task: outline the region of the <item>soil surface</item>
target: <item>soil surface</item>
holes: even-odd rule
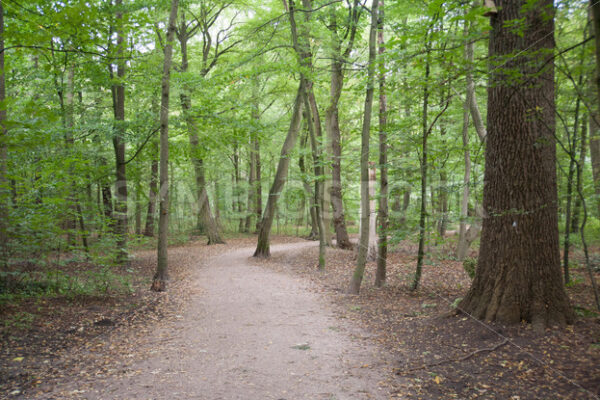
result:
[[[387,399],[390,395],[387,390],[392,373],[392,364],[386,361],[376,347],[368,343],[369,335],[350,321],[339,319],[327,299],[317,291],[307,279],[267,269],[249,260],[254,248],[230,249],[199,263],[190,277],[190,292],[185,309],[171,318],[157,322],[144,338],[139,338],[129,354],[120,354],[121,358],[131,360],[121,366],[117,359],[109,373],[82,372],[78,378],[60,382],[33,397],[42,399],[71,398],[106,399]],[[272,246],[273,254],[312,247],[315,242],[301,242]],[[116,344],[101,342],[101,348]]]

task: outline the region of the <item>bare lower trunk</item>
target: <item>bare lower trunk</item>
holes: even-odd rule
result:
[[[159,224],[159,228],[157,252],[157,267],[152,284],[151,289],[155,291],[162,291],[166,290],[166,284],[168,277],[168,254],[167,250],[168,238],[169,176],[168,160],[169,154],[168,134],[170,81],[170,73],[172,58],[172,44],[175,33],[175,21],[177,17],[178,0],[172,0],[169,21],[168,30],[164,52],[164,59],[161,97],[160,120],[160,186],[159,197],[160,201]]]
[[[463,112],[463,122],[462,137],[464,157],[464,164],[463,189],[461,202],[459,234],[456,255],[457,259],[462,261],[466,257],[468,250],[468,243],[466,235],[467,231],[468,207],[469,203],[470,187],[471,160],[470,155],[468,127],[469,129],[469,110],[470,94],[467,90],[467,99],[465,100]]]
[[[8,225],[9,195],[7,189],[8,184],[7,175],[7,140],[8,132],[6,127],[7,113],[7,108],[3,105],[0,109],[0,262],[4,268],[7,262],[7,253],[8,236],[7,231]],[[4,105],[6,98],[5,72],[4,57],[5,53],[4,42],[4,17],[3,6],[0,2],[0,103]]]
[[[536,328],[572,322],[574,316],[561,279],[558,228],[555,138],[554,69],[551,61],[554,56],[554,41],[553,4],[551,0],[543,0],[535,7],[524,9],[522,1],[504,1],[497,15],[491,17],[492,30],[489,42],[489,56],[493,65],[499,58],[503,63],[503,71],[516,71],[512,73],[495,71],[491,74],[488,90],[488,110],[483,205],[485,211],[479,256],[474,282],[458,308],[477,318],[508,324],[518,324],[524,321],[532,322]],[[506,23],[518,19],[523,21],[522,29],[518,34]],[[524,77],[526,83],[514,79],[515,74]]]
[[[596,200],[596,207],[597,217],[600,218],[600,124],[600,113],[596,113],[589,116],[589,135],[590,137],[589,142],[593,181]]]
[[[119,82],[114,88],[114,110],[115,124],[114,128],[113,144],[115,155],[116,179],[116,184],[115,191],[116,199],[113,216],[115,220],[115,233],[117,237],[117,261],[120,265],[128,263],[127,240],[128,233],[127,200],[128,195],[126,171],[124,129],[125,113],[125,88],[123,82],[125,75],[125,38],[123,32],[123,13],[118,10],[116,14],[117,22],[117,59],[117,78]],[[116,7],[122,7],[122,0],[116,0]]]
[[[149,186],[148,203],[144,233],[145,236],[150,237],[154,237],[154,224],[156,201],[158,190],[158,161],[154,156],[151,164],[150,179]]]
[[[270,232],[272,227],[276,206],[287,177],[290,159],[289,155],[296,142],[301,125],[303,104],[302,95],[304,89],[302,81],[299,86],[294,105],[290,124],[287,135],[282,148],[277,169],[260,225],[257,247],[254,256],[257,257],[270,257]]]
[[[318,226],[316,209],[312,200],[314,198],[314,194],[309,182],[306,168],[305,163],[305,159],[303,153],[299,157],[299,168],[302,176],[302,180],[303,186],[307,196],[310,200],[309,212],[311,225],[311,230],[309,234],[309,240],[316,240],[319,235],[318,230]],[[301,141],[301,147],[303,150],[306,146],[307,138],[308,137],[304,136]]]
[[[385,89],[385,67],[382,56],[380,62],[379,85],[379,157],[380,179],[380,188],[378,218],[379,222],[379,238],[377,264],[375,283],[375,287],[382,287],[386,280],[387,258],[388,204],[388,178],[387,155],[387,99]],[[383,33],[384,23],[384,0],[379,0],[378,38],[379,54],[381,57],[385,52],[385,45]]]
[[[360,158],[361,180],[361,225],[357,264],[350,283],[348,292],[351,294],[359,294],[367,259],[368,249],[370,208],[369,203],[369,144],[372,108],[374,89],[376,50],[376,37],[378,21],[378,8],[379,0],[373,0],[371,11],[371,22],[369,36],[369,55],[367,81],[367,87],[364,105],[364,112],[361,136],[361,154]]]

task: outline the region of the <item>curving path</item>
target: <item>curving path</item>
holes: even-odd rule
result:
[[[388,367],[375,348],[369,346],[364,334],[349,322],[337,318],[328,302],[303,279],[254,265],[249,259],[254,249],[236,249],[211,259],[194,274],[196,289],[186,313],[173,322],[158,324],[152,341],[138,351],[144,353],[131,369],[137,372],[95,383],[92,390],[86,390],[82,397],[104,399],[245,399],[302,399],[386,399],[390,396],[385,390]],[[272,252],[301,251],[315,243],[306,242],[272,246]]]

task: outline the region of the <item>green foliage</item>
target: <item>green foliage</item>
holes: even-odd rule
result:
[[[472,280],[475,276],[477,265],[477,258],[468,257],[464,259],[463,263],[463,267],[465,271]]]

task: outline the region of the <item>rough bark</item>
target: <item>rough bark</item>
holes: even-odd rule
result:
[[[361,138],[361,153],[360,157],[361,183],[361,224],[357,263],[350,283],[348,292],[351,294],[359,294],[367,259],[368,250],[369,226],[370,207],[369,206],[369,143],[373,97],[374,93],[375,68],[376,54],[376,38],[379,0],[373,0],[371,11],[371,21],[369,35],[369,53],[367,79],[367,86],[364,105],[364,111]]]
[[[552,0],[541,0],[536,7],[524,9],[525,0],[502,1],[498,14],[491,17],[492,30],[489,42],[489,57],[496,62],[502,62],[503,69],[491,71],[488,93],[488,128],[484,182],[483,205],[485,211],[478,264],[473,284],[458,308],[477,318],[509,324],[517,324],[524,320],[530,322],[538,329],[549,325],[569,323],[574,318],[561,278],[558,232],[555,140],[554,65],[547,60],[553,57],[554,45],[554,11]],[[514,31],[506,22],[520,19],[523,23],[522,36]],[[509,71],[517,71],[521,79],[516,78]]]
[[[375,281],[375,287],[381,287],[384,285],[386,280],[387,259],[388,211],[388,195],[387,136],[387,104],[385,74],[385,67],[383,56],[385,52],[384,29],[384,0],[379,0],[378,33],[378,53],[380,58],[379,63],[379,154],[380,186],[378,215],[379,227],[379,236],[377,266]]]
[[[257,247],[253,257],[270,257],[270,235],[277,203],[286,180],[290,161],[290,153],[296,142],[301,125],[303,104],[302,98],[302,94],[304,90],[302,81],[299,86],[295,100],[289,128],[281,151],[278,165],[260,224]]]
[[[161,88],[160,131],[160,186],[159,197],[160,201],[158,242],[157,251],[157,267],[152,284],[151,289],[155,291],[162,291],[166,290],[168,275],[168,252],[167,247],[168,243],[169,191],[168,163],[169,153],[168,132],[169,114],[170,74],[172,59],[172,44],[175,34],[175,23],[177,16],[178,0],[172,0],[171,5],[168,28],[164,53],[163,74]]]

